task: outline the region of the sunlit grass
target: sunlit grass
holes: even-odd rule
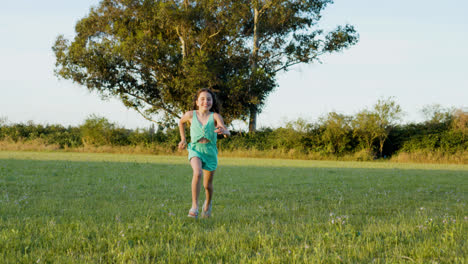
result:
[[[223,158],[215,177],[215,196],[212,219],[193,220],[186,217],[190,204],[190,190],[191,170],[185,157],[137,155],[62,153],[0,152],[0,258],[9,263],[101,263],[295,263],[466,263],[468,214],[466,204],[468,188],[468,165],[441,165],[343,162]]]

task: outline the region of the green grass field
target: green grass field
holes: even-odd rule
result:
[[[2,263],[463,263],[467,262],[468,248],[467,240],[468,226],[467,196],[468,188],[468,165],[433,165],[378,162],[373,163],[221,158],[214,182],[213,218],[193,220],[186,217],[191,203],[190,192],[191,169],[185,157],[67,153],[0,152],[0,258]]]

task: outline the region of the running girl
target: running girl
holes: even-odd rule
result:
[[[179,121],[179,128],[181,139],[178,147],[183,150],[187,145],[185,134],[185,123],[190,123],[190,129],[191,143],[188,144],[188,159],[193,170],[193,175],[191,188],[192,192],[192,206],[187,217],[197,218],[199,213],[198,206],[198,200],[200,189],[200,181],[203,174],[203,185],[205,189],[206,199],[202,208],[202,217],[211,217],[213,189],[213,178],[218,162],[217,156],[218,152],[216,144],[217,138],[217,134],[227,136],[231,134],[226,127],[220,114],[215,95],[211,90],[205,88],[198,91],[194,97],[193,110],[185,113]]]

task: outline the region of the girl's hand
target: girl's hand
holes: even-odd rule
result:
[[[214,132],[220,135],[222,135],[224,131],[223,127],[219,126],[217,127],[215,128],[217,128]]]
[[[214,132],[220,135],[224,135],[225,139],[228,136],[230,136],[230,132],[226,127],[224,124],[222,117],[217,113],[215,113],[214,116],[216,127],[217,128]]]
[[[178,147],[181,151],[182,150],[186,148],[186,144],[187,146],[186,140],[183,140],[179,142]]]
[[[217,128],[214,132],[220,135],[224,135],[226,137],[229,133],[229,131],[222,126],[217,126]]]

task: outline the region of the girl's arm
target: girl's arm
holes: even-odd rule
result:
[[[224,137],[230,136],[230,132],[226,127],[222,118],[220,114],[216,113],[215,112],[214,117],[216,124],[216,128],[217,128],[214,132],[220,135],[224,135]]]
[[[185,149],[186,145],[187,145],[185,133],[185,124],[186,122],[190,122],[191,118],[192,118],[193,112],[189,111],[190,112],[186,112],[181,118],[179,122],[179,129],[181,140],[178,145],[178,148],[182,150],[183,149]]]

